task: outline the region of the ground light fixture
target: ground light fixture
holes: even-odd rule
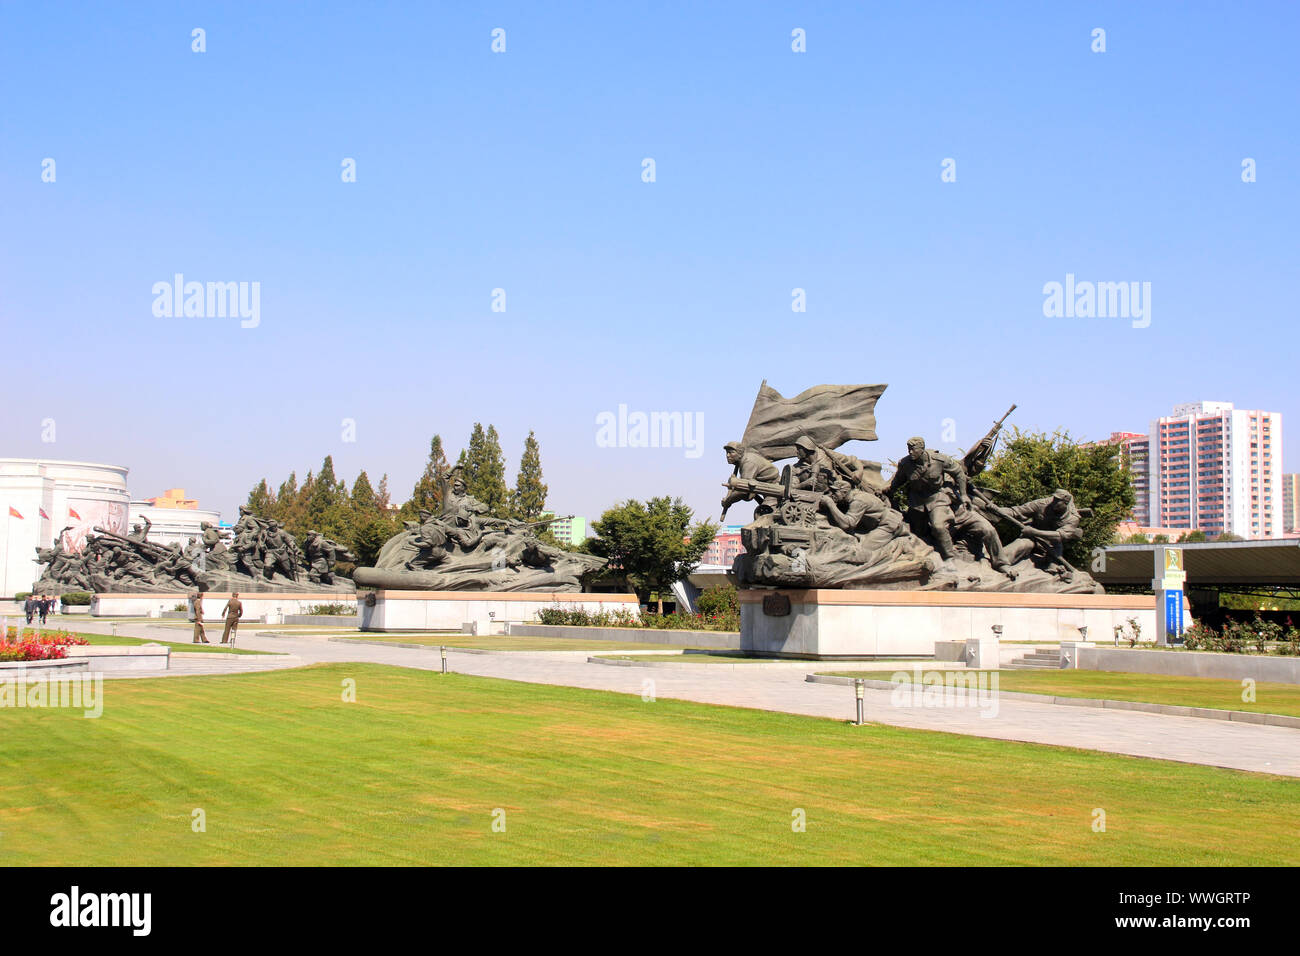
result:
[[[446,646],[440,646],[441,662],[441,672],[446,675],[447,671],[447,650]]]
[[[991,626],[991,627],[996,639],[1000,640],[1003,632],[1003,626],[1000,624],[995,624]]]
[[[856,726],[862,726],[864,723],[864,712],[865,680],[862,678],[855,678],[854,684],[856,703]]]

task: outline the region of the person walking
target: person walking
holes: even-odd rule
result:
[[[24,603],[24,610],[26,619],[26,623],[29,627],[33,623],[33,619],[37,608],[37,603],[34,595],[28,594]]]
[[[199,643],[210,644],[211,642],[207,640],[203,623],[203,606],[202,608],[203,595],[201,591],[195,591],[191,598],[194,614],[194,622],[193,643]]]
[[[225,623],[220,643],[234,645],[238,626],[243,611],[238,592],[232,592],[231,596],[224,607],[223,612]]]
[[[38,603],[39,621],[41,627],[45,627],[50,605],[50,599],[46,596],[42,595]]]

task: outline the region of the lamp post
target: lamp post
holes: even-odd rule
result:
[[[856,703],[856,726],[862,726],[864,723],[864,710],[865,680],[861,678],[855,678],[854,684]]]

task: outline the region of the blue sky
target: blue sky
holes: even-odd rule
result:
[[[1145,425],[1177,402],[1211,398],[1294,415],[1300,83],[1294,50],[1300,7],[1291,3],[761,4],[170,4],[88,5],[0,4],[0,312],[7,352],[0,454],[124,463],[136,497],[178,486],[229,515],[258,479],[305,473],[330,452],[341,476],[388,473],[396,499],[409,493],[436,430],[455,453],[477,420],[498,425],[512,476],[528,429],[537,431],[553,507],[594,516],[619,498],[674,493],[714,517],[727,467],[717,446],[739,436],[762,378],[789,396],[817,383],[891,383],[877,408],[881,441],[848,449],[881,460],[897,458],[914,432],[950,449],[969,446],[1012,401],[1021,405],[1011,422],[1093,438]],[[1082,280],[1151,282],[1151,326],[1137,329],[1126,318],[1045,318],[1042,287],[1070,273]],[[245,330],[235,318],[156,318],[151,287],[179,272],[188,280],[261,283],[260,325]],[[705,450],[597,447],[596,416],[619,408],[699,414]],[[1286,422],[1285,468],[1300,468],[1300,419]],[[791,289],[806,289],[807,312],[791,312]],[[806,30],[807,53],[791,52],[792,29]],[[957,182],[940,182],[943,159],[956,160]],[[343,158],[356,160],[357,182],[341,182]],[[191,52],[193,28],[206,30],[206,53]],[[1258,182],[1241,182],[1245,157],[1256,160]],[[1091,52],[1093,29],[1106,30],[1106,52]],[[56,160],[56,182],[41,182],[43,159]],[[496,27],[506,30],[506,53],[491,52]],[[655,159],[656,182],[641,181],[644,158]],[[490,309],[495,288],[506,290],[506,312]],[[55,420],[56,442],[42,442],[43,419]],[[356,421],[356,441],[342,441],[342,420]],[[956,442],[941,442],[945,418],[955,421]]]

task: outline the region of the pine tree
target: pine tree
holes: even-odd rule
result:
[[[385,542],[400,530],[400,526],[388,509],[387,502],[387,475],[381,479],[378,493],[372,490],[367,474],[363,470],[354,483],[350,497],[352,535],[348,545],[356,556],[358,566],[372,566]]]
[[[539,445],[531,429],[526,439],[516,479],[516,486],[511,496],[511,512],[513,517],[525,521],[534,521],[538,519],[545,508],[548,486],[542,482],[543,475],[541,466]]]
[[[466,457],[465,472],[464,476],[468,493],[487,506],[489,514],[498,517],[508,517],[510,508],[510,493],[505,477],[505,464],[498,433],[493,425],[489,425],[485,432],[480,423],[475,423]]]
[[[473,494],[478,481],[478,476],[482,466],[486,441],[486,434],[481,424],[476,422],[473,427],[467,447],[462,450],[457,465],[470,493]]]
[[[289,478],[281,483],[274,498],[274,504],[271,510],[262,517],[273,519],[285,523],[296,507],[300,491],[296,477],[296,472],[291,472]]]
[[[377,497],[365,471],[363,469],[354,482],[351,492],[350,501],[352,508],[357,513],[368,518],[378,511]]]
[[[275,495],[270,491],[267,481],[263,477],[249,494],[246,505],[255,515],[268,516],[273,514],[276,502]]]
[[[429,457],[424,471],[414,488],[410,499],[401,510],[406,517],[412,518],[422,509],[438,514],[441,510],[441,487],[437,476],[449,470],[440,435],[435,434],[431,440]],[[380,483],[386,494],[386,475],[385,481]]]
[[[310,524],[321,521],[324,515],[342,502],[346,493],[345,485],[336,478],[331,455],[327,455],[309,490],[305,488],[306,521]]]

